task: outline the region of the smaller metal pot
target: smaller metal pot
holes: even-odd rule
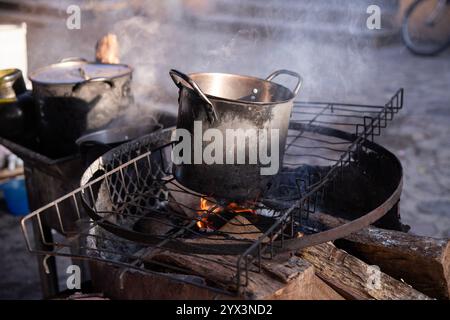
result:
[[[78,146],[84,163],[87,166],[108,151],[126,142],[133,140],[142,136],[153,132],[162,128],[162,126],[158,124],[146,126],[129,126],[119,127],[97,131],[83,136],[76,140]]]

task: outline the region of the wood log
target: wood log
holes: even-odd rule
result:
[[[247,285],[243,285],[245,278],[245,271],[242,272],[239,299],[344,299],[335,290],[331,288],[315,275],[314,268],[310,263],[298,257],[279,256],[275,259],[261,262],[261,271],[255,263],[249,263],[249,275]],[[237,281],[236,276],[237,264],[239,256],[209,255],[188,255],[164,250],[152,251],[145,259],[149,264],[160,263],[178,267],[180,273],[206,278],[207,282],[218,288],[233,292],[237,292]],[[250,222],[242,216],[237,216],[224,226],[221,230],[238,235],[234,240],[226,240],[212,237],[204,239],[195,239],[199,243],[208,243],[212,241],[237,241],[249,241],[245,236],[248,232],[250,239],[257,239],[257,229],[250,227]]]
[[[254,290],[259,293],[253,297],[257,299],[275,300],[277,299],[284,300],[288,299],[293,300],[343,300],[344,298],[319,278],[315,274],[315,269],[310,263],[296,256],[293,256],[286,260],[283,256],[274,260],[262,264],[262,269],[267,273],[266,278],[275,279],[269,276],[275,275],[276,280],[281,280],[281,283],[277,282],[275,286],[280,288],[273,292],[268,290],[264,292],[263,288],[254,287]]]
[[[239,298],[250,299],[342,299],[343,297],[351,299],[428,299],[430,298],[402,282],[395,279],[340,249],[336,248],[333,244],[327,243],[301,250],[295,257],[279,256],[272,260],[261,262],[261,271],[253,262],[249,266],[249,277],[247,286],[241,285]],[[239,256],[209,255],[187,255],[165,250],[158,250],[148,256],[148,261],[152,263],[156,262],[178,267],[181,273],[204,278],[210,285],[233,292],[237,290],[236,268]],[[241,216],[236,216],[220,230],[236,235],[233,241],[237,242],[257,239],[259,235],[256,228],[252,227],[250,222]],[[193,240],[202,243],[229,241],[219,237],[210,237]],[[244,280],[244,271],[240,280]]]
[[[191,277],[173,274],[172,275],[174,279],[169,278],[157,273],[148,273],[131,269],[120,268],[108,263],[96,261],[90,261],[90,269],[93,285],[93,289],[104,293],[105,297],[113,299],[124,299],[137,300],[160,299],[184,300],[195,299],[232,299],[234,296],[223,295],[203,287],[197,286],[184,282],[186,280],[202,284],[203,279],[192,276]]]
[[[246,286],[242,285],[239,295],[239,299],[312,299],[316,300],[329,299],[338,300],[344,298],[314,275],[314,269],[311,264],[297,257],[286,260],[274,260],[267,264],[263,263],[261,272],[258,272],[255,265],[250,265],[248,283]],[[177,266],[184,269],[184,273],[206,278],[208,283],[231,292],[236,292],[237,284],[235,276],[236,270],[237,256],[230,256],[210,255],[206,256],[198,255],[187,255],[166,251],[152,255],[151,261],[155,261],[172,265]],[[244,271],[241,280],[243,285],[244,279]]]
[[[300,250],[297,255],[314,265],[317,275],[339,293],[348,299],[352,299],[405,300],[426,300],[430,298],[402,282],[397,280],[382,272],[374,266],[370,266],[357,258],[340,249],[336,248],[332,243],[325,243]]]
[[[381,229],[370,226],[335,242],[336,246],[345,250],[370,264],[378,265],[382,271],[397,279],[402,279],[419,291],[431,297],[441,299],[450,299],[450,239],[437,239],[394,231]],[[346,220],[321,213],[318,213],[310,216],[326,228],[333,228],[347,222]]]

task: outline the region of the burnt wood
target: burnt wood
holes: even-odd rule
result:
[[[236,268],[239,256],[229,255],[187,255],[161,249],[148,253],[145,258],[151,266],[154,262],[175,266],[183,270],[187,275],[205,278],[206,282],[217,288],[236,293],[239,299],[344,299],[338,293],[315,275],[314,268],[310,263],[298,257],[282,255],[278,256],[275,259],[261,263],[261,270],[254,264],[250,264],[249,271],[250,275],[246,286],[241,286],[238,293],[236,274]],[[220,229],[239,235],[236,241],[241,241],[247,237],[252,238],[256,237],[256,228],[251,226],[250,222],[241,216],[237,216]],[[196,244],[209,244],[215,241],[220,243],[220,240],[208,239],[195,239]],[[243,275],[240,283],[244,282]]]

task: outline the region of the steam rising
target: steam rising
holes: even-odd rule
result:
[[[277,69],[290,69],[301,74],[305,81],[298,98],[302,100],[331,100],[347,102],[355,99],[359,102],[364,95],[371,99],[371,93],[365,91],[377,77],[377,68],[374,50],[369,46],[365,21],[367,15],[365,2],[341,1],[263,1],[234,1],[173,0],[169,1],[130,1],[128,7],[115,11],[104,11],[83,15],[81,31],[57,30],[55,38],[70,37],[69,41],[53,47],[59,52],[45,55],[49,60],[39,65],[53,63],[61,57],[76,56],[93,57],[94,43],[108,31],[117,34],[120,45],[121,61],[133,67],[133,90],[137,106],[128,110],[128,118],[140,118],[144,115],[150,115],[156,110],[164,110],[175,114],[177,109],[177,89],[167,74],[170,69],[175,68],[186,73],[197,72],[225,72],[250,75],[264,78]],[[277,81],[292,89],[296,80],[281,76]],[[356,30],[354,38],[342,36]],[[234,28],[224,27],[226,20]],[[46,59],[40,55],[36,61]]]

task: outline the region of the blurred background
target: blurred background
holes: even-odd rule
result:
[[[0,0],[0,24],[10,26],[0,26],[0,69],[14,67],[21,69],[23,74],[69,57],[82,57],[89,60],[95,60],[95,45],[102,36],[109,33],[117,35],[121,62],[133,67],[132,89],[137,103],[129,113],[130,117],[151,116],[159,111],[177,114],[177,90],[167,73],[172,67],[184,72],[225,72],[265,77],[277,69],[291,69],[303,75],[304,85],[297,99],[307,101],[334,101],[350,103],[383,104],[400,88],[405,88],[405,107],[378,141],[399,157],[404,167],[404,187],[400,210],[403,222],[411,226],[411,232],[432,237],[450,237],[450,48],[432,56],[421,56],[410,51],[402,40],[402,21],[413,1],[409,0],[331,0],[276,1],[270,0],[171,0],[161,1],[139,0],[104,0],[100,1],[78,0]],[[0,206],[0,274],[16,274],[0,278],[0,298],[40,298],[40,288],[34,256],[28,254],[18,225],[19,217],[11,214],[4,199]],[[423,22],[439,3],[431,0],[411,17],[407,29],[419,39],[430,39],[443,44],[450,38],[449,24],[450,16],[449,6],[438,7],[443,22],[429,29]],[[0,180],[7,181],[22,174],[20,161],[0,145]],[[79,29],[68,26],[68,19],[75,12],[68,9],[73,4],[80,9]]]

